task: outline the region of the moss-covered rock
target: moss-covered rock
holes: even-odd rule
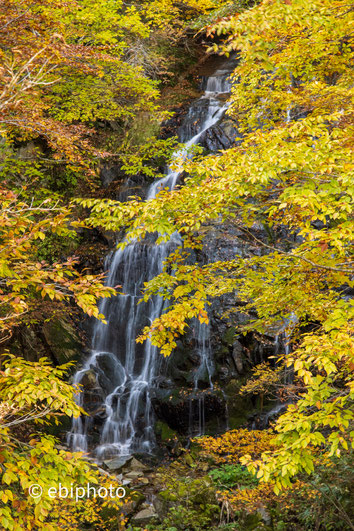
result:
[[[172,439],[176,437],[177,437],[177,432],[169,427],[167,423],[160,420],[156,423],[155,427],[155,431],[158,437],[164,442]]]
[[[64,319],[57,319],[44,323],[42,331],[48,346],[52,354],[59,365],[70,361],[78,361],[82,351],[82,344],[78,334],[73,325]]]

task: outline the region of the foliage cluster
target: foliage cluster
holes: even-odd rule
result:
[[[163,507],[164,518],[159,526],[154,526],[154,530],[159,529],[163,530],[168,529],[172,530],[195,529],[207,529],[217,522],[219,513],[219,508],[214,487],[211,478],[204,474],[200,474],[198,470],[198,464],[193,462],[190,454],[186,454],[191,466],[187,466],[184,458],[176,461],[169,466],[158,469],[154,482],[159,486],[159,490],[158,497]]]
[[[211,0],[199,4],[192,0],[176,3],[171,0],[163,2],[134,2],[129,6],[120,0],[111,0],[105,3],[95,0],[75,1],[52,0],[44,6],[42,1],[31,0],[24,5],[20,0],[4,0],[0,15],[0,132],[2,139],[0,148],[1,202],[0,218],[2,230],[0,267],[1,287],[1,322],[4,326],[2,336],[7,338],[13,325],[20,322],[42,298],[66,301],[72,299],[90,315],[99,316],[95,304],[98,297],[113,294],[104,287],[100,277],[79,274],[77,260],[71,258],[62,264],[62,258],[75,248],[76,232],[72,230],[77,208],[68,207],[68,202],[79,190],[95,188],[97,166],[110,155],[121,162],[123,170],[130,174],[140,172],[151,177],[176,146],[175,138],[163,141],[152,138],[147,143],[136,146],[125,138],[130,125],[144,111],[145,119],[160,122],[163,116],[157,102],[159,95],[156,78],[130,54],[142,42],[154,50],[154,40],[164,27],[166,42],[174,42],[171,35],[175,23],[182,30],[192,17],[215,7]],[[118,124],[120,152],[110,153],[96,147],[101,125],[108,127],[112,123]]]
[[[35,139],[45,151],[42,157],[55,168],[66,166],[75,171],[85,170],[88,177],[99,159],[109,154],[94,147],[98,123],[119,125],[122,137],[120,149],[124,151],[124,138],[133,119],[141,112],[161,120],[162,116],[157,101],[159,96],[158,78],[171,77],[174,73],[169,71],[174,59],[166,60],[166,51],[176,50],[192,17],[211,10],[220,3],[212,0],[175,2],[171,0],[160,2],[133,2],[128,5],[121,0],[111,0],[103,3],[96,0],[70,1],[52,0],[44,6],[40,0],[31,0],[24,6],[20,0],[4,0],[0,17],[0,33],[1,51],[0,88],[1,131],[4,137],[17,143]],[[161,42],[165,45],[160,52]]]
[[[64,262],[52,262],[40,261],[37,254],[37,242],[43,241],[49,233],[70,238],[72,231],[68,226],[71,217],[69,209],[48,199],[38,203],[22,201],[17,194],[0,186],[1,205],[0,210],[0,235],[1,243],[0,266],[0,298],[1,318],[0,341],[6,340],[11,334],[13,327],[19,324],[26,314],[32,310],[40,300],[46,298],[59,301],[68,301],[73,298],[78,306],[90,315],[103,319],[98,310],[97,305],[98,296],[111,296],[114,292],[113,288],[104,287],[102,275],[97,276],[80,274],[75,267],[75,259],[70,258]]]
[[[334,463],[329,462],[326,458],[319,457],[316,461],[316,471],[312,473],[310,477],[303,477],[294,481],[290,489],[283,490],[279,495],[275,495],[271,483],[259,483],[256,487],[245,486],[245,488],[219,491],[218,496],[220,504],[230,519],[236,523],[235,529],[270,529],[279,530],[292,529],[296,530],[321,528],[331,530],[353,529],[352,496],[352,455],[346,453],[341,460]],[[246,524],[250,514],[256,518],[254,526]],[[268,526],[264,522],[264,514],[267,514]],[[256,519],[263,513],[263,517],[256,523]]]
[[[240,429],[236,430],[231,430],[218,437],[205,436],[194,439],[202,449],[202,455],[211,458],[217,463],[229,463],[238,464],[243,456],[247,454],[255,458],[261,455],[264,451],[276,448],[275,447],[274,434],[265,430],[257,430]]]
[[[54,368],[43,358],[37,363],[29,362],[9,355],[1,372],[0,391],[0,474],[2,487],[0,493],[0,518],[1,528],[10,530],[31,529],[42,529],[55,531],[63,525],[70,525],[70,529],[80,529],[85,522],[94,525],[100,525],[100,529],[111,529],[109,520],[103,521],[102,514],[108,506],[112,511],[113,525],[124,525],[124,514],[122,508],[128,499],[113,498],[84,500],[77,501],[73,498],[53,498],[48,495],[48,489],[61,485],[70,492],[71,485],[86,487],[88,483],[100,487],[111,484],[116,488],[120,486],[114,477],[102,476],[96,467],[86,461],[81,453],[71,453],[58,447],[58,442],[54,437],[41,433],[36,425],[41,424],[58,423],[58,418],[64,415],[77,416],[82,412],[74,400],[72,386],[62,380],[69,368],[70,364]],[[31,497],[29,490],[32,485],[39,485],[43,490],[43,496]],[[23,427],[33,435],[24,438],[20,431]]]
[[[335,530],[352,529],[353,466],[353,456],[351,452],[334,461],[322,455],[316,456],[316,469],[310,476],[302,475],[288,487],[276,496],[271,483],[260,482],[238,463],[232,462],[232,458],[225,464],[220,464],[218,455],[213,450],[209,453],[199,452],[198,445],[173,462],[160,468],[153,479],[154,486],[158,489],[157,495],[161,523],[152,523],[146,527],[150,530],[173,531],[178,530],[199,531],[205,529],[231,529],[239,531],[284,531],[290,529],[297,531],[321,529]],[[217,438],[221,448],[221,441],[227,434]],[[256,455],[260,451],[258,447],[252,454]],[[208,441],[202,438],[203,448]]]
[[[248,486],[253,486],[258,484],[258,480],[244,467],[240,465],[224,464],[217,468],[211,470],[209,474],[216,486],[222,489],[235,488],[245,488]]]
[[[284,376],[284,371],[282,366],[272,368],[268,362],[263,362],[256,366],[252,371],[252,375],[240,389],[240,395],[260,395],[261,400],[260,407],[261,412],[263,408],[263,399],[265,395],[270,395],[274,397],[278,397],[282,381],[282,377]]]

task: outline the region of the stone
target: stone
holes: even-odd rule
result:
[[[241,343],[237,340],[235,340],[233,344],[232,357],[235,364],[235,366],[239,374],[241,374],[244,372],[243,355],[243,347]]]
[[[157,514],[153,506],[151,506],[147,508],[140,511],[135,515],[131,519],[134,524],[142,526],[142,527],[150,523],[153,519],[157,518]]]
[[[125,477],[131,479],[135,479],[140,477],[144,474],[143,473],[142,471],[132,471],[125,474]]]
[[[110,475],[107,471],[102,468],[98,466],[97,469],[101,475],[103,475],[107,477],[110,477]],[[90,462],[95,463],[95,459],[92,457],[88,456],[84,458],[86,459],[85,460]]]
[[[182,453],[184,449],[182,444],[180,440],[177,439],[174,443],[172,448],[171,449],[171,454],[175,456],[175,457],[179,457]]]
[[[157,496],[155,496],[153,500],[153,505],[155,510],[158,514],[159,518],[161,518],[161,519],[166,515],[168,504],[162,499]]]
[[[110,470],[115,471],[119,471],[123,469],[132,459],[132,456],[120,456],[122,457],[117,457],[109,460],[105,460],[104,463],[106,467]]]
[[[258,512],[260,515],[263,521],[268,525],[272,524],[271,523],[271,518],[269,513],[266,507],[262,505],[258,508]]]
[[[19,159],[35,159],[39,156],[38,155],[39,146],[34,143],[33,141],[28,141],[30,142],[27,142],[23,145],[17,148],[16,152]]]
[[[120,509],[122,513],[123,514],[128,517],[129,517],[137,511],[140,507],[144,501],[145,499],[144,495],[140,492],[134,491],[133,495],[130,497],[130,501],[126,503],[123,504]]]
[[[190,453],[186,453],[184,456],[184,460],[187,465],[189,466],[193,466],[194,462],[192,456],[191,457]]]
[[[96,358],[96,365],[95,370],[97,373],[97,378],[99,385],[105,394],[106,396],[111,393],[112,393],[115,388],[120,385],[124,382],[126,378],[125,371],[122,365],[119,360],[114,357],[111,353],[100,353]]]
[[[88,369],[84,374],[81,379],[80,383],[86,391],[86,389],[93,389],[97,386],[96,375],[95,371],[91,369]]]
[[[168,441],[177,437],[177,432],[169,427],[167,423],[160,420],[156,422],[155,431],[162,441]]]
[[[145,465],[141,462],[135,458],[134,457],[130,460],[129,465],[130,470],[135,471],[146,471],[147,469],[146,465]]]

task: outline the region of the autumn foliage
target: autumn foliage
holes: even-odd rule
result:
[[[249,458],[243,461],[265,481],[275,480],[276,491],[291,485],[291,479],[300,472],[312,473],[314,466],[315,448],[324,448],[328,456],[341,456],[353,443],[353,304],[350,295],[353,271],[353,167],[352,160],[353,74],[351,66],[353,58],[352,10],[345,1],[265,0],[252,8],[221,19],[207,28],[210,35],[223,37],[225,42],[216,44],[211,49],[226,54],[237,53],[240,61],[232,76],[234,81],[228,114],[235,119],[244,135],[243,143],[214,155],[200,156],[179,165],[189,175],[179,189],[161,191],[156,198],[144,203],[138,198],[122,205],[113,201],[91,201],[92,214],[87,224],[101,227],[128,226],[127,242],[131,238],[143,239],[147,233],[157,232],[161,240],[167,240],[176,230],[182,236],[184,247],[166,267],[164,272],[146,285],[145,299],[158,294],[170,301],[166,312],[143,331],[140,341],[149,339],[167,356],[176,345],[177,338],[188,329],[189,319],[197,317],[202,322],[208,319],[206,312],[212,298],[231,293],[246,304],[242,309],[250,319],[238,332],[257,331],[263,333],[287,323],[284,331],[292,334],[296,349],[283,361],[289,370],[293,369],[300,382],[294,402],[276,424],[278,450],[264,453],[262,460],[252,465]],[[200,246],[207,227],[224,221],[239,226],[250,243],[259,246],[260,251],[245,257],[237,254],[227,261],[213,261],[205,265],[191,264],[186,249]],[[266,228],[270,235],[267,241],[259,239],[252,228],[258,224]],[[295,314],[296,325],[289,326]]]
[[[260,457],[263,452],[267,450],[271,451],[275,449],[275,438],[274,434],[265,430],[260,431],[258,430],[239,429],[228,431],[224,434],[218,437],[214,437],[206,436],[195,439],[197,443],[202,449],[202,456],[211,458],[217,463],[239,463],[241,458],[246,454],[250,455],[254,458]]]
[[[113,295],[101,276],[83,272],[74,256],[40,258],[39,244],[55,236],[69,241],[80,229],[127,230],[125,244],[155,232],[162,242],[178,231],[183,242],[160,275],[146,284],[145,301],[157,294],[169,301],[166,311],[143,331],[139,341],[151,340],[168,357],[193,317],[207,323],[211,299],[227,294],[242,302],[247,321],[237,333],[261,332],[281,326],[292,338],[294,348],[282,361],[284,368],[295,375],[292,403],[276,422],[275,433],[241,430],[229,432],[220,437],[198,439],[204,454],[218,463],[240,463],[258,478],[259,486],[221,494],[220,501],[234,513],[260,508],[265,498],[273,509],[281,499],[285,510],[295,513],[297,504],[323,493],[317,514],[324,513],[324,500],[333,500],[336,511],[330,525],[335,526],[337,514],[352,529],[347,513],[326,488],[331,481],[344,497],[351,493],[346,471],[352,462],[354,385],[353,380],[353,232],[353,10],[346,0],[266,0],[241,10],[240,3],[202,0],[136,2],[77,0],[2,0],[0,16],[0,341],[7,341],[19,324],[29,323],[31,312],[43,302],[61,302],[63,311],[73,303],[91,316],[104,319],[97,309],[98,298]],[[228,112],[243,134],[243,142],[214,155],[204,154],[174,164],[185,174],[184,184],[145,203],[139,196],[127,202],[88,197],[71,202],[72,197],[97,188],[97,166],[112,156],[139,170],[160,150],[167,157],[174,143],[156,140],[131,152],[124,134],[141,111],[150,114],[158,123],[165,115],[158,106],[158,82],[169,77],[168,69],[159,77],[159,67],[166,64],[159,54],[156,34],[164,33],[169,44],[198,18],[209,14],[204,33],[214,43],[209,51],[239,55]],[[58,449],[56,439],[39,432],[37,424],[57,420],[59,415],[79,415],[70,386],[62,382],[68,367],[52,369],[44,360],[34,364],[10,357],[2,369],[0,385],[0,473],[2,482],[0,524],[3,529],[57,529],[68,524],[74,530],[85,522],[105,528],[98,506],[63,504],[45,498],[37,503],[27,495],[29,484],[40,482],[47,486],[60,477],[64,483],[102,480],[82,456]],[[237,253],[229,260],[194,264],[188,249],[200,249],[209,226],[226,221],[242,229],[245,239],[262,250],[245,256]],[[99,127],[116,127],[121,133],[115,154],[101,146],[97,140]],[[250,381],[243,389],[256,393],[278,383],[278,375],[269,370],[264,381]],[[261,241],[253,229],[257,225],[265,228],[270,238]],[[33,437],[19,435],[18,426],[37,432]],[[118,506],[113,525],[123,526]],[[88,220],[78,222],[78,217],[89,210]],[[299,526],[308,526],[307,511]],[[322,521],[312,519],[313,528],[318,529]],[[147,53],[150,43],[155,45],[154,53]],[[222,10],[213,18],[214,7]],[[144,173],[153,178],[154,169]]]

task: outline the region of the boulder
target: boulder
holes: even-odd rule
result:
[[[138,471],[140,472],[147,471],[148,467],[134,457],[129,461],[129,469],[132,471]]]
[[[138,478],[142,476],[143,474],[143,472],[141,471],[132,471],[125,474],[125,476],[126,478],[131,479],[133,480]]]
[[[150,483],[149,479],[145,477],[141,477],[140,479],[139,477],[139,483],[143,485],[148,485]]]
[[[123,504],[121,507],[121,511],[125,516],[129,517],[135,513],[144,501],[145,499],[144,495],[140,492],[134,491],[131,495],[128,502]]]
[[[112,471],[120,471],[133,459],[132,456],[120,456],[122,457],[117,457],[109,460],[105,460],[104,463],[107,468]]]
[[[143,509],[133,516],[131,520],[133,524],[139,526],[143,527],[148,524],[157,517],[157,514],[153,506],[149,506],[148,508]]]
[[[85,390],[92,389],[93,389],[97,386],[96,375],[95,371],[91,369],[90,369],[86,371],[85,372],[80,381],[80,383]]]

